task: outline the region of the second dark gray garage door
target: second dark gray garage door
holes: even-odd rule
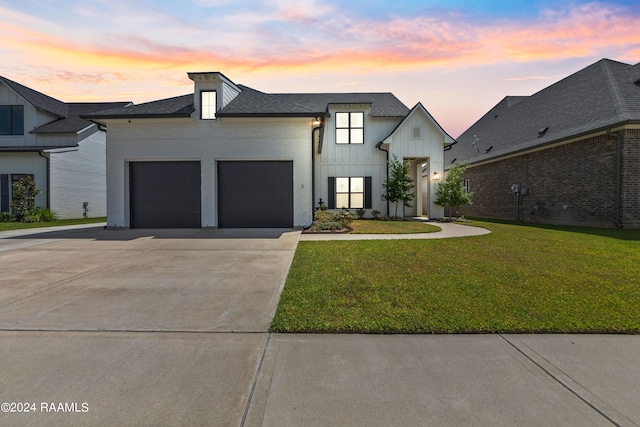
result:
[[[222,228],[293,228],[293,161],[218,161],[218,226]]]
[[[201,228],[201,172],[200,161],[154,161],[152,162],[130,162],[130,192],[131,228]]]

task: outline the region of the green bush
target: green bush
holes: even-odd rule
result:
[[[14,222],[16,221],[16,217],[10,212],[0,212],[0,222]]]
[[[47,208],[35,208],[31,213],[24,218],[23,222],[52,222],[58,219],[56,214],[51,209]]]
[[[40,192],[36,187],[34,180],[29,176],[21,178],[16,182],[12,184],[12,193],[13,197],[11,203],[11,209],[15,217],[17,222],[29,222],[28,220],[34,215],[36,210],[35,205],[35,198]]]
[[[346,227],[356,218],[356,214],[347,210],[317,210],[315,213],[315,228],[321,230],[340,230]]]

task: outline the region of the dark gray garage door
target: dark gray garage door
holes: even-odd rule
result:
[[[218,198],[219,228],[255,228],[259,227],[270,228],[293,228],[293,162],[289,161],[218,161]]]
[[[158,162],[130,162],[130,190],[131,228],[201,228],[201,179],[200,162],[194,161],[160,161]]]

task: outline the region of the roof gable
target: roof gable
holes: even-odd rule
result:
[[[427,119],[431,123],[442,133],[446,145],[456,144],[456,142],[440,125],[420,102],[418,102],[403,119],[385,139],[380,143],[386,144],[390,143],[394,135],[416,114],[423,114]]]
[[[640,87],[631,82],[628,73],[630,66],[619,62],[603,59],[528,97],[506,97],[462,134],[458,139],[458,143],[446,154],[446,160],[449,164],[454,161],[472,163],[490,159],[539,146],[556,142],[623,123],[640,122]]]
[[[68,113],[68,105],[63,102],[15,82],[4,77],[0,76],[0,81],[7,85],[10,88],[35,107],[39,109],[50,113],[60,117],[67,117]]]

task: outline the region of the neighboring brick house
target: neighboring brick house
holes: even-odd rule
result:
[[[603,59],[530,96],[506,97],[460,136],[445,157],[446,169],[455,163],[467,164],[468,168],[464,175],[465,183],[473,193],[473,205],[458,209],[466,216],[521,220],[526,222],[640,228],[640,64],[632,65]]]
[[[453,141],[420,103],[411,110],[390,93],[336,93],[268,94],[234,83],[219,72],[187,73],[195,86],[192,94],[82,116],[107,125],[107,194],[108,228],[247,227],[306,227],[312,223],[314,210],[321,201],[332,208],[364,209],[369,217],[373,209],[387,215],[387,203],[381,200],[382,185],[387,175],[387,159],[395,155],[398,159],[412,161],[411,171],[415,181],[416,200],[414,207],[404,210],[403,215],[442,216],[442,208],[433,204],[429,197],[437,183],[421,174],[422,168],[443,174],[444,151]]]
[[[36,206],[50,208],[61,218],[80,218],[86,213],[94,217],[106,215],[105,128],[79,117],[83,114],[124,106],[129,103],[65,103],[0,76],[0,212],[10,211],[12,183],[24,176],[32,176],[40,193],[36,198]]]

